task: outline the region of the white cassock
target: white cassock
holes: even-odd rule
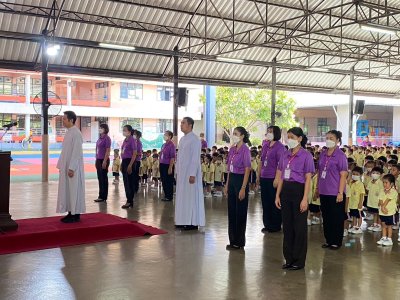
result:
[[[62,151],[57,164],[57,169],[59,169],[59,185],[58,190],[57,213],[71,212],[71,214],[78,214],[86,212],[85,201],[85,177],[84,172],[83,149],[82,147],[83,141],[82,135],[79,129],[75,125],[74,127],[69,128],[64,138],[62,145]],[[68,175],[68,170],[74,171],[74,175],[71,179]]]
[[[176,193],[175,216],[175,225],[186,225],[205,226],[205,218],[204,199],[202,181],[201,165],[200,161],[201,151],[201,140],[192,132],[182,137],[179,143],[176,167],[177,180]],[[189,184],[189,176],[195,176],[195,184]]]

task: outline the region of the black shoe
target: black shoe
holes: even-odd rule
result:
[[[105,202],[108,200],[104,200],[100,198],[97,199],[93,201],[96,202],[98,203],[101,202]]]
[[[180,229],[184,228],[184,225],[175,225],[175,227],[176,229]]]
[[[230,244],[226,246],[226,250],[240,250],[244,248],[244,247],[239,246],[235,245],[230,245]]]
[[[326,248],[330,248],[331,246],[332,245],[326,243],[321,246],[321,247],[325,249]]]
[[[263,233],[267,233],[269,231],[265,228],[264,228],[260,231]]]
[[[133,207],[133,203],[127,203],[125,204],[120,208],[126,209],[131,208]]]
[[[184,225],[182,229],[186,231],[194,230],[198,230],[198,226],[190,225]]]
[[[78,214],[74,215],[71,215],[70,218],[69,218],[62,222],[67,223],[75,223],[80,221],[80,215]]]
[[[292,267],[292,265],[287,263],[286,263],[282,265],[282,269],[288,269]]]
[[[67,220],[71,218],[72,216],[70,211],[67,215],[62,218],[61,219],[60,221],[64,223],[67,223]]]
[[[329,249],[332,250],[339,250],[341,247],[342,246],[334,245],[330,245]]]
[[[304,268],[304,266],[300,266],[292,265],[292,266],[288,268],[288,270],[293,271],[300,270]]]
[[[165,202],[172,201],[172,199],[164,198],[162,198],[161,201],[167,201]]]

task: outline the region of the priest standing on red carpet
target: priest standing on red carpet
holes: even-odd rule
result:
[[[82,147],[83,141],[82,135],[80,131],[75,125],[77,117],[73,111],[64,111],[63,124],[68,130],[64,138],[62,145],[62,151],[57,164],[57,169],[59,169],[59,185],[58,190],[57,213],[69,213],[60,220],[65,223],[74,223],[80,221],[80,214],[86,212],[85,201],[85,179],[84,172],[83,149]]]

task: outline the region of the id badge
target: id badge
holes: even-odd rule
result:
[[[326,170],[324,170],[323,172],[322,170],[321,177],[323,179],[325,179],[327,174]]]
[[[234,170],[232,163],[230,166],[230,172],[233,172],[233,168]]]
[[[284,174],[284,179],[288,180],[289,179],[290,179],[291,170],[289,169],[285,169]]]
[[[122,147],[121,156],[123,154],[125,149],[123,148]]]
[[[264,167],[267,167],[268,162],[266,158],[264,162]]]
[[[163,160],[163,154],[161,154],[161,160]]]

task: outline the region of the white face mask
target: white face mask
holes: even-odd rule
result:
[[[337,145],[336,144],[334,141],[330,140],[326,140],[326,147],[329,148],[333,148]]]
[[[163,136],[164,141],[168,141],[169,137],[166,135]]]
[[[134,134],[133,137],[136,141],[137,137],[136,134],[135,136]]]
[[[274,134],[272,133],[267,133],[266,138],[266,140],[271,141],[275,140],[274,139]]]
[[[104,133],[104,129],[99,129],[99,134],[103,134]]]
[[[376,180],[380,178],[380,174],[374,173],[371,175],[372,179]]]
[[[295,139],[288,139],[288,143],[287,144],[290,150],[291,149],[292,149],[298,146],[299,145],[299,141]]]
[[[233,135],[231,139],[231,142],[235,145],[239,143],[240,141],[240,137]]]
[[[357,175],[352,175],[352,179],[355,181],[359,181],[361,176]]]

